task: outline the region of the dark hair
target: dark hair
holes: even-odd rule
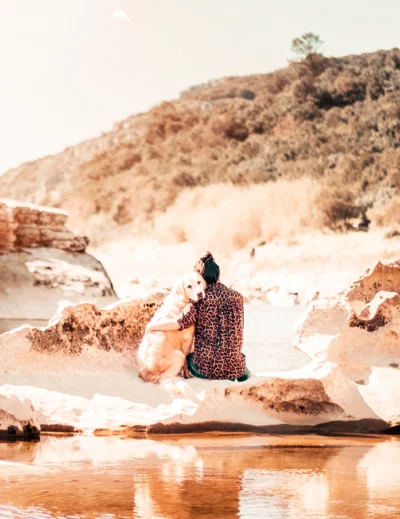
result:
[[[195,271],[202,275],[207,284],[214,284],[218,282],[220,275],[220,269],[218,265],[214,260],[213,255],[209,252],[207,252],[199,259],[194,268]]]

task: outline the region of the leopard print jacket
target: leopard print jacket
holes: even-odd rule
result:
[[[195,336],[193,361],[200,372],[210,379],[234,379],[243,376],[246,366],[245,357],[242,353],[244,312],[243,307],[243,296],[219,282],[207,287],[204,299],[190,305],[189,310],[178,319],[179,330],[195,325]]]

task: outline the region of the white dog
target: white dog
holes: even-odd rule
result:
[[[138,350],[138,365],[139,375],[146,381],[159,382],[161,378],[178,375],[183,368],[187,374],[186,356],[192,351],[194,335],[194,326],[180,331],[152,331],[145,334]],[[206,283],[200,274],[193,272],[184,276],[176,282],[171,292],[165,299],[163,304],[152,318],[151,323],[171,319],[178,319],[182,312],[189,309],[188,305],[205,297],[205,291]]]

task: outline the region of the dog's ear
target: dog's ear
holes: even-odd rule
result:
[[[182,279],[176,281],[173,287],[172,292],[179,297],[184,297],[185,293],[184,286],[184,280]]]

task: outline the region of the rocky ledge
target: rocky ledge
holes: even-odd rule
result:
[[[387,265],[377,264],[352,285],[339,301],[314,301],[297,328],[294,345],[309,356],[310,364],[298,370],[275,373],[257,373],[244,383],[174,378],[159,385],[145,384],[137,375],[135,359],[137,347],[146,323],[163,300],[163,293],[148,299],[127,299],[100,310],[94,305],[77,305],[60,310],[45,329],[24,327],[0,336],[0,395],[33,405],[35,412],[33,419],[46,431],[72,431],[101,434],[119,433],[129,435],[208,431],[212,430],[284,433],[328,433],[361,432],[376,433],[396,431],[400,424],[400,296],[397,283],[400,261]],[[7,420],[2,420],[0,429],[4,431],[10,426]],[[19,412],[8,409],[17,421]]]
[[[59,304],[76,303],[88,301],[102,305],[108,304],[117,299],[110,280],[100,262],[85,252],[89,240],[84,236],[76,235],[66,227],[68,215],[64,211],[21,203],[16,201],[0,199],[0,333],[26,322],[45,324],[58,308]]]
[[[0,199],[0,250],[6,251],[10,251],[22,248],[49,247],[74,252],[85,252],[87,246],[90,241],[84,236],[76,235],[66,227],[68,217],[68,213],[62,210],[29,204],[22,203],[15,200],[5,199]]]
[[[39,439],[40,426],[31,402],[27,399],[21,400],[14,395],[8,397],[0,396],[0,440],[11,441],[26,440],[30,441]]]

